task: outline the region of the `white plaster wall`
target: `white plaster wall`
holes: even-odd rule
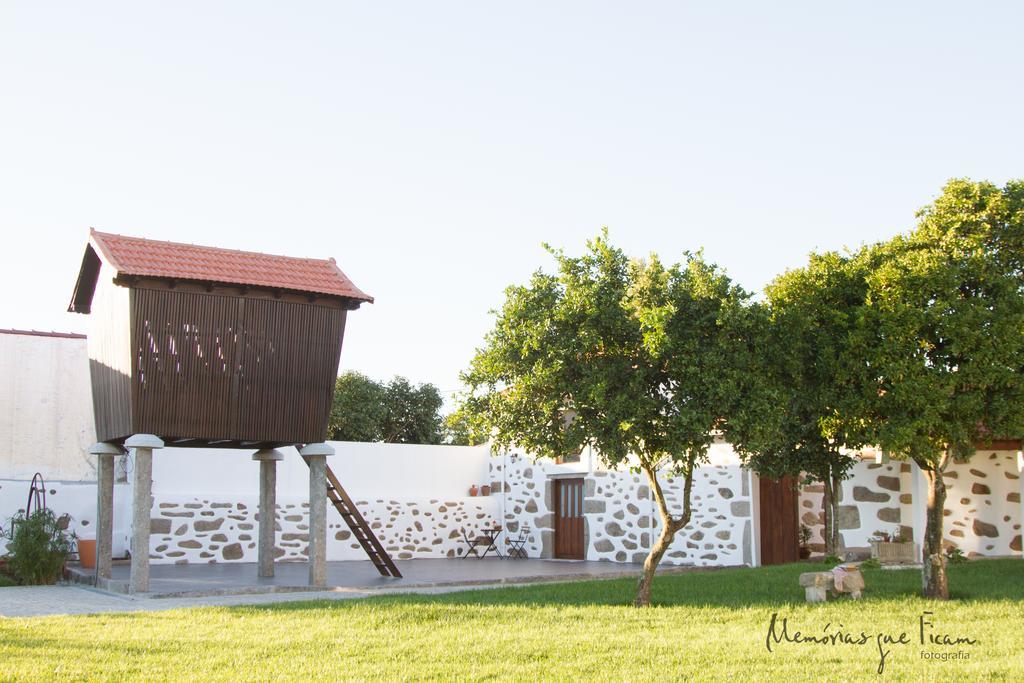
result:
[[[95,440],[95,434],[86,339],[0,333],[0,477],[29,480],[36,471],[49,481],[74,481],[95,480],[95,464],[86,451]]]
[[[55,482],[47,484],[46,505],[58,516],[70,514],[69,530],[79,536],[95,538],[95,521],[97,506],[95,483],[77,483]],[[114,502],[113,554],[116,558],[125,556],[130,533],[131,511],[131,491],[127,485],[115,485]],[[7,531],[10,527],[10,519],[25,508],[30,484],[27,480],[0,479],[0,525]]]
[[[489,483],[489,451],[487,446],[471,447],[343,442],[331,442],[336,454],[327,458],[328,463],[351,497],[388,496],[398,498],[440,498],[467,497],[471,486]],[[204,448],[166,448],[154,451],[154,494],[255,494],[258,490],[259,465],[250,458],[255,450]],[[294,447],[280,449],[286,458],[277,466],[277,490],[279,496],[294,495],[304,497],[308,496],[308,469]]]
[[[488,448],[331,442],[337,451],[327,462],[387,550],[397,559],[455,557],[464,553],[461,530],[476,536],[484,526],[493,526],[500,518],[499,496],[469,497],[470,486],[489,483]],[[154,452],[154,499],[150,553],[154,563],[255,561],[258,520],[258,463],[251,460],[252,450],[166,448]],[[286,448],[284,460],[278,463],[277,555],[282,561],[306,559],[308,540],[308,468],[293,448]],[[358,560],[366,557],[338,514],[328,507],[328,560]]]

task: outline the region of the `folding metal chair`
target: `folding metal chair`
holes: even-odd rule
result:
[[[462,556],[467,558],[471,554],[478,558],[482,558],[477,548],[482,544],[486,547],[490,544],[490,539],[485,536],[470,536],[466,529],[462,527],[461,531],[462,539],[467,548],[466,553]]]
[[[530,528],[527,524],[520,527],[520,533],[518,537],[508,539],[509,550],[506,555],[507,558],[518,558],[527,559],[527,554],[525,550],[525,544],[529,541],[530,535]]]

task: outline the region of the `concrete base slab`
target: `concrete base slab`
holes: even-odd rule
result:
[[[185,565],[152,565],[148,598],[172,598],[319,591],[348,592],[371,592],[429,588],[468,587],[505,584],[629,577],[636,578],[640,567],[606,562],[551,560],[468,559],[424,559],[395,562],[405,578],[397,579],[380,576],[370,561],[343,561],[327,563],[326,587],[310,586],[307,563],[277,563],[274,577],[259,577],[256,563],[189,564]],[[117,593],[128,593],[129,566],[114,564],[111,579],[98,588]],[[90,571],[72,567],[68,569],[68,580],[94,585],[95,575]],[[659,575],[694,570],[686,567],[659,568]]]

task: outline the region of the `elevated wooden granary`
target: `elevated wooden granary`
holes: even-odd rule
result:
[[[99,440],[121,445],[132,434],[154,434],[170,446],[267,448],[325,441],[347,312],[374,300],[356,287],[331,259],[304,259],[128,237],[94,231],[90,234],[69,311],[92,315],[93,322],[88,341],[97,435]]]

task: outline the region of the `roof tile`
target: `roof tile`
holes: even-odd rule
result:
[[[333,259],[308,259],[146,239],[100,232],[92,229],[91,240],[102,256],[120,274],[247,285],[338,296],[372,303],[374,299],[361,291],[338,267]]]

